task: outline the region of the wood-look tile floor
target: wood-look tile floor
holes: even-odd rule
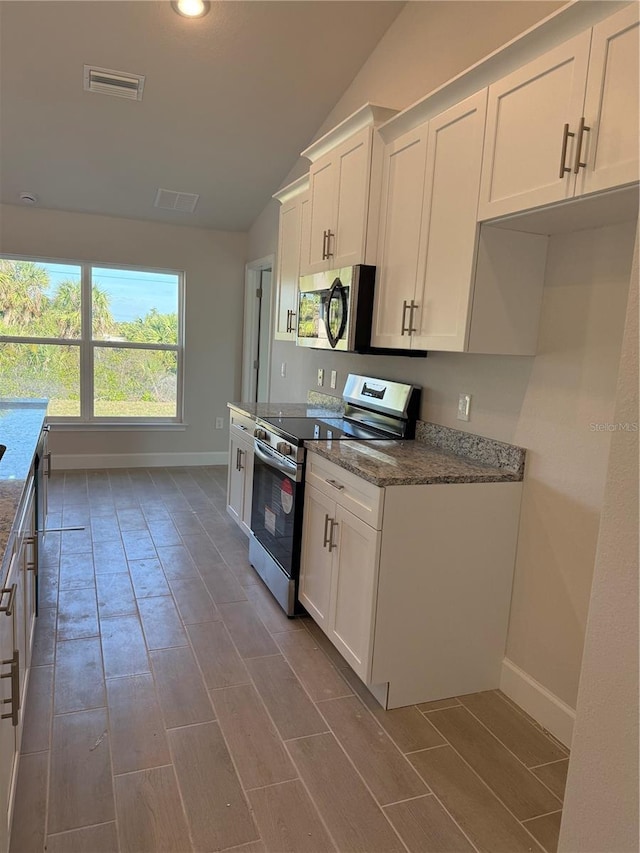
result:
[[[11,843],[11,853],[141,853],[233,850],[254,853],[485,851],[503,853],[556,850],[569,753],[497,690],[385,712],[376,702],[309,618],[287,619],[248,563],[246,539],[225,513],[226,467],[57,473],[51,481],[49,527],[78,526],[85,530],[48,534],[41,557],[40,608],[26,710]]]

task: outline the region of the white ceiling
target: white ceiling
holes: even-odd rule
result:
[[[187,20],[174,13],[168,1],[88,0],[29,2],[22,0],[0,2],[0,197],[4,203],[16,204],[21,191],[37,193],[41,207],[172,222],[229,230],[247,230],[401,9],[402,2],[297,0],[293,2],[213,1],[209,15],[200,20]],[[83,92],[83,64],[147,75],[142,102]],[[195,214],[158,210],[152,206],[158,187],[202,195]]]

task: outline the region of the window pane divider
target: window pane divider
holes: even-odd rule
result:
[[[155,343],[120,341],[105,341],[95,340],[91,342],[93,347],[132,349],[150,350],[157,351],[179,351],[179,345]]]
[[[83,341],[79,338],[53,338],[41,337],[19,336],[0,336],[0,342],[24,344],[60,345],[67,346],[81,346]]]

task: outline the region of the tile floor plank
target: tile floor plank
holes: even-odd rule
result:
[[[122,531],[122,539],[127,560],[133,560],[150,559],[156,557],[156,550],[149,533],[143,530],[137,530],[133,531]]]
[[[56,651],[54,712],[57,714],[75,711],[106,707],[106,695],[100,638],[96,637],[58,642]]]
[[[173,578],[194,577],[198,577],[198,571],[195,564],[186,548],[182,545],[175,545],[171,546],[159,546],[157,549],[158,555],[167,579]]]
[[[547,853],[556,853],[558,845],[561,821],[561,810],[552,814],[541,816],[522,823],[543,847]]]
[[[250,791],[248,795],[261,836],[264,840],[269,853],[330,853],[336,849],[304,787],[299,779]]]
[[[425,781],[470,840],[482,853],[530,853],[536,849],[535,843],[522,826],[449,745],[413,753],[408,757]]]
[[[31,853],[31,851],[42,851],[44,847],[48,773],[49,752],[41,752],[28,755],[22,755],[20,759],[15,798],[11,836],[10,853]]]
[[[410,853],[473,853],[474,848],[456,824],[439,803],[434,796],[430,795],[411,800],[386,806],[384,810],[407,847]]]
[[[415,706],[411,706],[394,709],[387,711],[382,707],[356,674],[350,669],[340,670],[343,677],[396,744],[401,751],[405,753],[435,746],[443,745],[445,741],[428,720]]]
[[[104,573],[96,576],[98,610],[101,617],[136,614],[136,603],[130,579],[128,573],[120,573],[108,574]]]
[[[252,605],[249,601],[221,604],[219,608],[223,620],[242,658],[249,658],[277,654],[279,651],[278,647],[259,619]]]
[[[532,772],[562,801],[564,798],[569,762],[568,758],[538,767],[532,768]]]
[[[458,697],[459,701],[473,714],[528,767],[543,764],[564,758],[566,754],[537,727],[505,701],[497,691],[487,691]]]
[[[96,826],[79,829],[47,837],[47,853],[119,853],[119,848],[115,823],[111,822]]]
[[[291,669],[281,655],[247,660],[246,664],[259,693],[283,739],[296,738],[328,731],[328,727],[307,695]]]
[[[105,674],[107,678],[140,674],[150,672],[150,667],[142,631],[138,616],[126,616],[112,617],[101,619],[101,636]]]
[[[169,730],[168,735],[177,776],[194,845],[196,851],[218,850],[260,839],[254,824],[237,775],[217,722]]]
[[[94,567],[96,575],[103,573],[119,573],[127,571],[127,562],[121,538],[118,534],[113,534],[112,538],[107,540],[97,541],[93,543],[93,553]]]
[[[226,564],[218,556],[218,560],[198,567],[202,578],[211,596],[218,607],[226,603],[244,601],[248,600],[246,592]]]
[[[318,704],[319,711],[327,721],[334,735],[349,757],[381,806],[429,793],[428,789],[415,770],[356,696],[340,699],[327,700]]]
[[[106,708],[66,714],[54,717],[49,790],[49,804],[48,833],[57,833],[82,826],[87,826],[112,821],[115,815],[108,735],[108,724]]]
[[[120,853],[186,853],[192,849],[173,766],[167,766],[114,777],[114,781],[120,844]]]
[[[57,631],[57,640],[66,640],[99,636],[98,616],[95,587],[78,589],[60,590],[59,595],[59,601]]]
[[[155,558],[132,561],[129,561],[129,569],[134,589],[136,599],[170,594],[170,592],[165,575],[159,560]]]
[[[42,666],[53,664],[55,647],[57,614],[58,612],[57,608],[41,608],[36,623],[32,651],[31,666]]]
[[[558,799],[463,707],[434,711],[429,716],[432,723],[473,769],[488,785],[520,821],[556,810],[561,806]]]
[[[25,706],[21,750],[23,754],[42,751],[50,749],[50,728],[53,699],[53,666],[36,667],[32,666],[30,675],[28,691],[28,700]]]
[[[212,705],[201,674],[192,651],[189,646],[181,647],[151,651],[149,655],[151,660],[160,704],[166,727],[170,728],[215,720]]]
[[[256,584],[246,588],[246,594],[251,602],[258,616],[268,631],[274,633],[303,630],[304,626],[301,619],[289,619],[263,582]]]
[[[62,556],[60,561],[59,576],[59,590],[79,589],[86,587],[93,587],[95,583],[94,569],[92,553],[90,549],[87,553],[73,553]]]
[[[156,696],[153,678],[150,674],[111,679],[107,679],[107,691],[110,726],[110,736],[113,770],[115,775],[165,765],[171,761],[159,704]]]
[[[199,665],[203,674],[206,686],[211,689],[231,686],[235,684],[241,684],[250,682],[249,675],[245,666],[238,654],[222,621],[190,624],[186,629]]]
[[[447,699],[435,700],[418,704],[417,706],[420,711],[424,713],[428,713],[435,710],[439,710],[445,708],[460,706],[460,703],[456,697],[452,697]]]
[[[219,611],[200,577],[192,578],[175,578],[170,580],[169,585],[181,618],[184,624],[192,624],[210,621],[219,621],[221,617]]]
[[[172,596],[142,598],[137,602],[144,634],[148,649],[160,649],[188,645],[188,640]]]
[[[287,747],[317,808],[339,849],[356,853],[405,853],[405,848],[377,806],[368,790],[343,753],[333,735],[329,733],[288,741]]]
[[[266,786],[297,778],[297,773],[291,762],[290,758],[253,685],[248,684],[211,691],[211,696],[219,723],[245,790]]]
[[[302,633],[283,633],[276,638],[281,651],[298,678],[314,701],[352,695],[353,691],[332,665],[313,637],[306,631]]]

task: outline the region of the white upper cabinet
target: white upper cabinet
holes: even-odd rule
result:
[[[576,138],[582,113],[591,35],[591,31],[585,31],[490,86],[479,211],[479,219],[484,220],[570,198],[574,194],[575,176],[572,168],[576,152]]]
[[[280,340],[295,340],[298,293],[298,280],[300,272],[301,241],[303,212],[308,199],[309,177],[304,176],[281,190],[273,196],[281,203],[279,222],[277,273],[275,297],[275,315],[274,338]]]
[[[633,3],[490,86],[479,214],[481,221],[624,185],[639,180],[638,157],[639,46],[638,5]]]
[[[395,111],[367,104],[303,152],[304,156],[312,161],[309,177],[309,212],[302,237],[303,251],[300,267],[301,275],[368,262],[376,248],[368,244],[370,213],[370,182],[377,158],[376,148],[381,149],[381,144],[374,135],[374,127],[395,114]]]
[[[639,32],[639,6],[634,3],[597,25],[593,30],[584,112],[585,129],[579,161],[576,193],[581,195],[633,182],[639,180]]]

